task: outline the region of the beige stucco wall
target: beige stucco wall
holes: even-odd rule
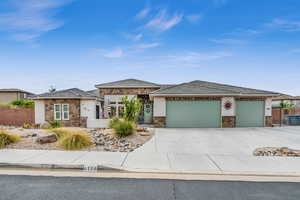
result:
[[[163,97],[156,97],[155,96],[154,101],[153,116],[156,117],[165,117],[166,115],[166,99]]]
[[[19,99],[18,94],[19,93],[13,92],[0,92],[0,104],[6,104],[11,102],[12,101]]]
[[[236,105],[234,97],[223,97],[221,101],[221,115],[224,116],[235,116],[236,114]],[[225,103],[227,102],[229,102],[233,105],[232,106],[230,109],[226,109],[225,107]]]

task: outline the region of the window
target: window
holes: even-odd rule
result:
[[[63,112],[63,118],[62,116],[63,120],[69,120],[69,104],[62,104],[62,109],[63,107],[62,111],[63,110],[62,114]]]
[[[54,104],[54,120],[69,120],[69,104]]]
[[[57,120],[61,120],[61,104],[54,104],[54,119]]]

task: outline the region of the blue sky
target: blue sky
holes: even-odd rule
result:
[[[196,80],[204,80],[282,92],[300,96],[300,0],[251,0],[246,1],[238,0],[159,0],[100,0],[0,0],[0,88],[20,88],[32,91],[37,93],[46,91],[52,85],[59,89],[77,87],[88,90],[98,83],[128,78],[136,78],[161,83],[178,83]]]

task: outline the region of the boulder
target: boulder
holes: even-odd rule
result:
[[[44,136],[37,138],[36,142],[40,144],[44,144],[57,142],[57,136],[55,134],[51,134],[51,135]]]
[[[142,136],[150,136],[152,134],[148,132],[139,132],[139,135]]]

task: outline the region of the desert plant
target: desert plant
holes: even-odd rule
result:
[[[49,129],[48,132],[53,133],[55,133],[58,139],[59,139],[68,134],[70,134],[74,132],[75,131],[68,128],[55,128],[53,129]]]
[[[4,130],[0,130],[0,148],[4,148],[6,146],[10,144],[17,143],[19,140],[20,142],[20,136],[17,135]]]
[[[133,122],[125,120],[120,120],[113,128],[115,131],[116,135],[120,137],[124,137],[132,135],[136,129],[136,125]]]
[[[109,126],[108,124],[109,128],[113,128],[119,123],[120,119],[116,117],[112,118],[109,122]]]
[[[124,119],[127,121],[129,121],[136,122],[140,114],[140,113],[142,106],[142,105],[137,97],[133,97],[133,98],[129,100],[128,96],[124,96],[122,99],[122,103],[124,104],[124,109],[122,114]]]
[[[25,123],[23,125],[24,130],[25,129],[29,129],[33,128],[32,125]]]
[[[59,121],[55,120],[54,120],[49,123],[51,128],[58,128],[63,127],[63,123]]]
[[[93,144],[90,136],[85,131],[73,130],[69,130],[61,135],[59,138],[58,142],[59,146],[66,150],[80,150],[89,147]]]
[[[34,106],[34,102],[29,100],[25,100],[21,99],[22,100],[16,100],[11,102],[10,105],[15,106],[29,108],[33,108]]]

